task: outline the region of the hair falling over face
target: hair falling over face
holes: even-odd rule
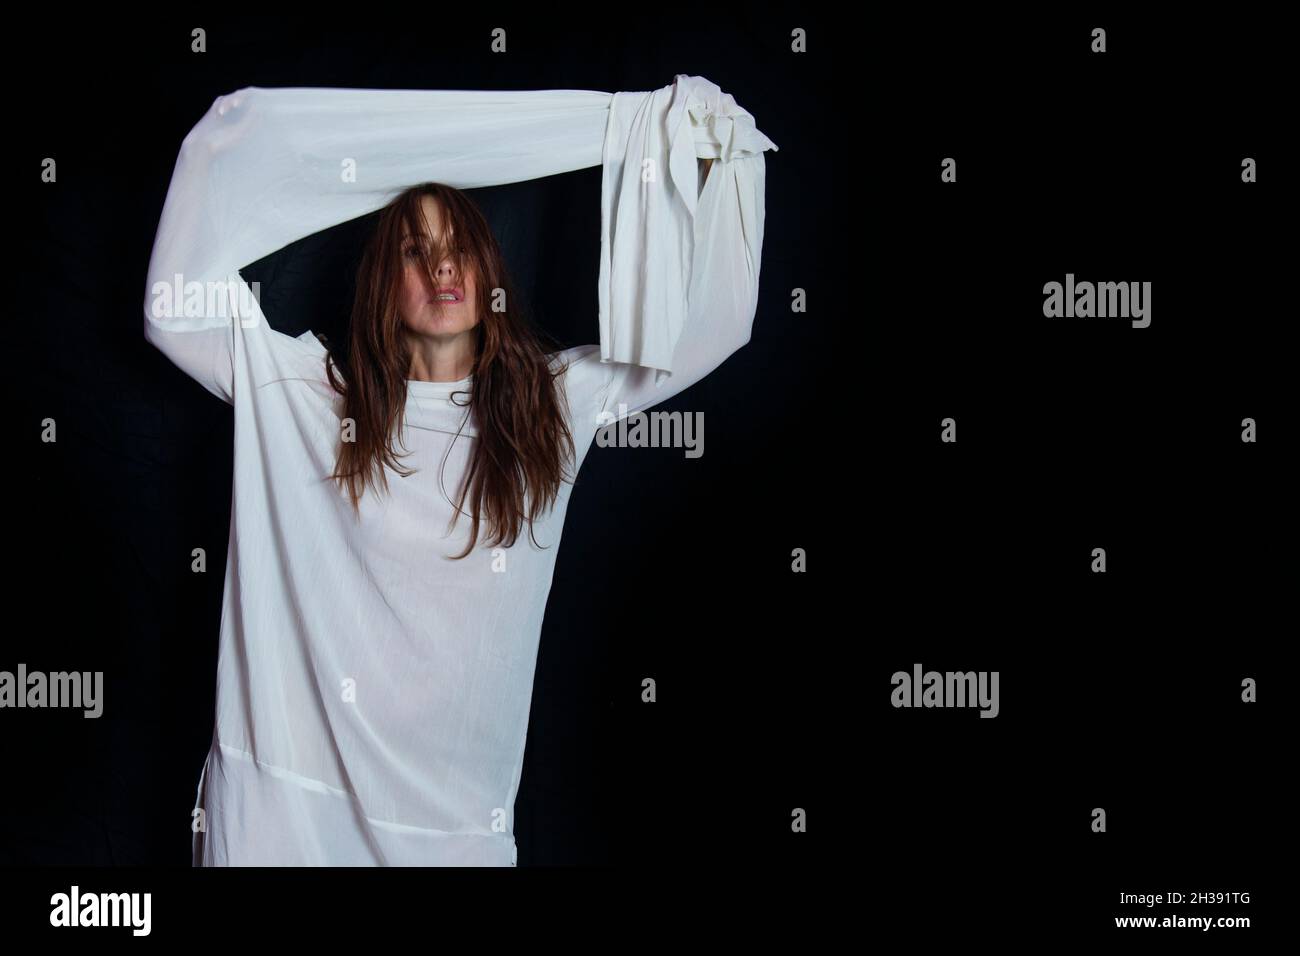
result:
[[[343,398],[343,416],[355,422],[355,441],[340,441],[335,471],[331,476],[347,493],[356,511],[366,490],[388,489],[388,467],[404,480],[418,471],[402,467],[394,444],[404,420],[412,352],[400,300],[408,261],[420,261],[430,288],[438,288],[437,264],[450,261],[457,276],[473,276],[465,285],[465,308],[473,310],[474,372],[469,390],[454,397],[474,418],[477,435],[456,437],[474,443],[459,492],[453,526],[463,512],[473,521],[467,546],[456,558],[470,554],[483,532],[489,546],[513,546],[523,529],[553,506],[575,451],[559,379],[565,369],[553,367],[546,349],[554,344],[525,316],[506,269],[502,253],[481,210],[465,192],[434,182],[409,188],[382,209],[359,265],[344,362],[332,353],[326,367],[330,382]],[[421,205],[428,195],[441,209],[442,235],[430,236]]]

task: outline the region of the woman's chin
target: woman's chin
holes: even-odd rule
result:
[[[426,312],[421,318],[419,329],[422,333],[445,335],[468,331],[473,328],[474,322],[465,314],[458,314],[451,310]]]

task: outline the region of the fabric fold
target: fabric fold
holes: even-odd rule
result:
[[[601,360],[653,368],[658,386],[673,374],[675,352],[689,317],[692,285],[715,281],[714,276],[693,276],[696,246],[706,236],[711,243],[754,244],[745,232],[739,205],[721,205],[719,215],[727,217],[704,230],[696,221],[699,159],[712,159],[724,165],[735,164],[738,190],[762,204],[763,151],[779,149],[756,125],[752,115],[705,77],[678,74],[673,85],[645,93],[614,93],[603,152],[601,265],[599,287]],[[748,279],[753,286],[733,298],[740,307],[752,300],[758,277],[757,255]],[[752,321],[753,311],[739,321]]]

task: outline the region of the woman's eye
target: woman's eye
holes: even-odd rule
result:
[[[423,250],[418,247],[411,246],[404,251],[405,256],[414,257],[423,255]],[[464,255],[465,251],[464,247],[457,247],[453,252],[457,255]]]

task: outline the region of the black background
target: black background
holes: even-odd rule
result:
[[[1258,14],[1141,22],[1095,7],[1079,15],[888,13],[843,20],[799,12],[647,12],[642,20],[599,29],[561,16],[538,24],[454,17],[401,27],[208,20],[209,54],[188,54],[188,19],[152,20],[112,36],[40,35],[64,74],[25,100],[22,184],[37,156],[59,156],[60,187],[21,186],[35,224],[32,341],[17,364],[25,466],[7,469],[19,543],[13,605],[36,609],[10,638],[0,666],[108,671],[112,719],[5,712],[7,769],[0,861],[143,867],[44,874],[17,910],[39,924],[73,872],[92,889],[154,889],[156,933],[184,923],[164,894],[225,893],[253,906],[267,894],[403,894],[471,887],[500,904],[502,884],[466,874],[385,875],[216,875],[187,870],[193,788],[208,744],[222,573],[187,574],[193,541],[223,555],[229,512],[230,412],[142,341],[140,286],[179,140],[217,95],[248,85],[653,90],[682,72],[706,76],[734,95],[771,139],[760,303],[751,343],[665,408],[706,411],[706,455],[689,461],[668,450],[592,449],[571,504],[543,634],[516,825],[521,876],[541,890],[536,865],[603,864],[617,873],[532,900],[602,902],[637,926],[683,914],[729,939],[792,930],[808,941],[844,922],[854,940],[1069,941],[1245,947],[1264,938],[1278,906],[1272,874],[1283,854],[1281,716],[1288,702],[1293,473],[1293,309],[1282,222],[1293,210],[1280,140],[1293,112],[1284,93],[1285,31]],[[595,285],[598,170],[478,192],[543,325],[567,345],[595,341],[595,301],[575,312],[565,292]],[[335,320],[360,222],[303,241],[256,265],[300,290],[267,315],[288,332]],[[1001,713],[891,708],[889,675],[919,662],[928,670],[999,670]],[[1042,285],[1076,280],[1152,282],[1152,323],[1044,318]],[[1120,892],[1250,891],[1248,906],[1120,907]],[[1116,929],[1114,915],[1250,915],[1251,929]],[[511,32],[507,58],[448,42],[501,25]],[[34,442],[43,416],[60,420],[57,447]],[[658,677],[659,704],[639,703],[642,675]],[[791,28],[809,30],[809,54],[788,53]],[[789,573],[791,548],[809,550],[809,574]],[[789,313],[792,288],[808,289],[809,313]],[[790,833],[792,807],[808,809],[809,833]],[[1089,52],[1093,26],[1108,29],[1107,53]],[[1260,182],[1241,183],[1242,157],[1256,158]],[[939,442],[941,419],[957,419],[958,443]],[[1259,680],[1259,703],[1240,701],[1245,676]],[[1107,833],[1091,833],[1091,808],[1107,809]],[[944,157],[958,160],[957,183],[939,182]],[[1258,443],[1239,441],[1244,417],[1258,421]],[[1107,549],[1107,573],[1091,573],[1092,548]]]
[[[1256,18],[1169,19],[1144,24],[1092,8],[1086,16],[936,15],[925,25],[879,22],[883,55],[873,59],[868,143],[867,344],[882,387],[861,410],[873,483],[869,693],[864,724],[881,921],[925,937],[1102,941],[1136,946],[1197,944],[1200,929],[1116,929],[1114,916],[1249,916],[1251,929],[1210,928],[1204,941],[1227,949],[1262,940],[1278,902],[1269,875],[1282,860],[1281,774],[1287,751],[1276,723],[1290,701],[1289,668],[1279,660],[1294,624],[1294,468],[1294,355],[1291,250],[1281,226],[1294,210],[1278,139],[1285,125],[1280,29]],[[980,720],[977,710],[893,709],[887,698],[890,673],[924,669],[1000,671],[1000,716]],[[1138,330],[1126,319],[1047,319],[1042,312],[1045,282],[1151,281],[1151,326]],[[1120,893],[1248,891],[1249,905],[1121,907]],[[1090,52],[1092,28],[1107,28],[1107,53]],[[939,442],[941,420],[956,419],[958,443]],[[1256,159],[1260,182],[1241,182],[1241,160]],[[1241,702],[1244,677],[1259,681],[1259,702]],[[1257,420],[1258,443],[1240,441],[1245,417]],[[957,159],[957,182],[940,182],[940,163]],[[1091,832],[1094,807],[1107,810],[1107,832]],[[1091,572],[1095,547],[1106,548],[1107,573]]]
[[[680,449],[592,449],[581,471],[567,520],[541,643],[523,778],[514,821],[521,869],[538,865],[808,866],[815,841],[790,829],[792,807],[810,808],[820,784],[807,738],[826,723],[817,675],[824,667],[807,610],[832,604],[829,574],[791,574],[791,549],[805,548],[830,571],[832,529],[806,503],[807,489],[825,484],[831,422],[818,417],[812,382],[828,378],[822,319],[789,313],[789,289],[824,284],[830,195],[792,203],[785,184],[824,174],[824,160],[802,143],[808,95],[830,85],[830,56],[794,58],[781,35],[756,25],[729,28],[725,45],[708,31],[656,39],[620,28],[584,29],[566,23],[465,18],[425,24],[196,19],[208,31],[208,54],[189,53],[190,18],[175,16],[69,36],[53,28],[33,40],[58,57],[63,73],[23,102],[24,164],[57,157],[59,183],[23,185],[33,222],[31,308],[16,400],[32,465],[11,474],[23,560],[10,579],[14,601],[34,610],[5,644],[6,669],[105,671],[106,714],[97,721],[54,710],[5,710],[8,765],[0,859],[9,863],[188,867],[195,788],[212,732],[214,676],[230,506],[232,410],[192,382],[142,338],[143,277],[180,140],[218,95],[249,85],[420,88],[651,90],[671,84],[677,73],[704,75],[737,98],[794,163],[771,172],[759,311],[752,342],[706,379],[661,407],[705,413],[704,456],[688,460]],[[539,324],[564,347],[596,341],[600,169],[472,192],[482,202]],[[302,240],[242,271],[270,291],[263,304],[274,326],[292,335],[310,327],[340,341],[359,247],[372,216]],[[509,53],[489,53],[490,29],[506,27]],[[58,421],[58,444],[36,441],[44,417]],[[208,573],[189,570],[194,546],[208,550]],[[640,701],[645,676],[658,682],[658,704]]]

